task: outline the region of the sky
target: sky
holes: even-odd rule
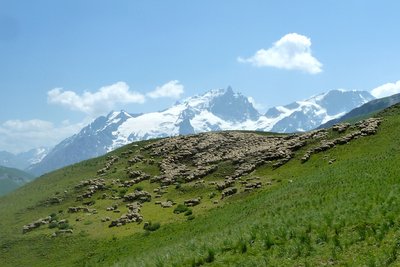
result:
[[[334,89],[353,89],[370,91],[378,97],[400,92],[400,52],[399,1],[311,0],[300,1],[214,0],[191,1],[177,0],[154,1],[56,0],[0,0],[0,149],[16,153],[40,146],[52,146],[78,131],[93,119],[110,111],[123,109],[135,114],[166,109],[178,100],[214,89],[231,86],[234,90],[252,98],[262,113],[269,107],[286,104]]]

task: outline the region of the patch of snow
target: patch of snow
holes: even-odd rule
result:
[[[323,124],[331,120],[339,118],[346,114],[346,112],[343,112],[332,116],[329,116],[327,113],[321,123],[322,124]]]

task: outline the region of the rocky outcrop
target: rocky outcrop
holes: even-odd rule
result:
[[[138,201],[142,203],[145,202],[149,202],[151,199],[151,194],[145,191],[140,191],[136,190],[135,192],[124,195],[123,200],[125,202],[129,202]]]
[[[321,140],[320,144],[310,149],[305,153],[301,159],[302,164],[303,163],[309,160],[312,154],[322,152],[331,149],[337,145],[341,145],[346,144],[355,139],[366,136],[376,134],[379,126],[383,120],[380,118],[370,118],[359,122],[352,126],[348,123],[337,124],[332,127],[332,130],[339,133],[343,133],[347,131],[351,131],[350,132],[340,137],[330,140]]]

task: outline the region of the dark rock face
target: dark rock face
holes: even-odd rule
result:
[[[179,125],[179,134],[182,135],[194,134],[195,132],[193,126],[191,124],[189,119],[187,118],[186,117]]]
[[[246,97],[238,93],[234,93],[230,86],[225,92],[225,93],[213,99],[210,104],[210,110],[212,113],[225,120],[232,121],[244,121],[248,119],[253,120],[257,120],[260,115],[258,112],[248,100]]]

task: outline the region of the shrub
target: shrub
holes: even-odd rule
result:
[[[56,228],[58,225],[58,223],[54,221],[50,223],[48,227],[51,229]]]
[[[205,257],[205,262],[208,263],[210,263],[214,261],[215,259],[215,253],[213,249],[208,249],[208,253],[206,259]]]
[[[128,189],[124,188],[120,190],[119,191],[119,196],[121,197],[125,196],[125,195],[127,191],[127,190]]]
[[[325,229],[321,230],[320,230],[317,235],[316,243],[319,244],[326,243],[328,240],[328,235]]]
[[[177,183],[175,187],[175,189],[180,189],[181,187],[181,183]]]
[[[187,220],[192,220],[196,217],[193,215],[189,215],[188,217],[187,215]]]
[[[185,211],[184,215],[187,216],[192,215],[192,213],[193,213],[191,209],[187,209],[189,210]]]
[[[247,245],[245,239],[241,238],[240,238],[236,246],[236,247],[239,251],[239,252],[243,254],[247,252]]]
[[[143,191],[144,187],[143,189],[143,186],[136,186],[135,189],[137,191]]]
[[[187,211],[188,209],[188,207],[186,205],[182,204],[178,204],[176,208],[175,208],[173,212],[177,214],[179,214]]]
[[[58,227],[60,230],[72,229],[72,227],[68,224],[70,223],[61,223],[63,224],[59,224]]]
[[[197,260],[196,259],[192,259],[192,261],[191,266],[193,267],[197,267],[203,265],[204,265],[204,260],[201,258]]]
[[[148,231],[155,231],[160,228],[160,223],[156,222],[156,223],[149,222],[146,224],[144,224],[144,229]]]
[[[209,195],[210,200],[211,199],[215,197],[216,196],[216,192],[211,192]]]
[[[271,235],[266,234],[263,239],[264,239],[264,246],[266,250],[269,250],[273,245],[274,247],[275,243],[271,236]]]

